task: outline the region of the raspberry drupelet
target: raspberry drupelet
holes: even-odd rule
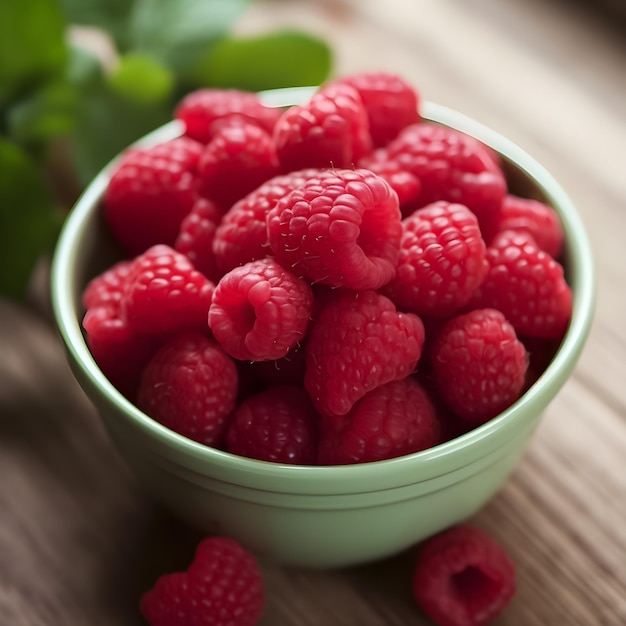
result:
[[[255,557],[232,539],[225,537],[209,537],[198,544],[193,562],[186,571],[162,575],[151,589],[142,596],[140,604],[141,612],[150,626],[254,626],[258,623],[263,609],[265,597],[264,584],[261,571]]]
[[[421,185],[419,197],[408,207],[403,207],[403,212],[406,216],[413,210],[439,200],[464,204],[476,215],[485,241],[489,242],[498,228],[502,203],[507,191],[507,184],[503,173],[488,148],[472,137],[454,129],[424,122],[405,127],[392,142],[361,161],[358,166],[375,170],[388,161],[396,163],[397,167],[413,174],[419,179]]]
[[[532,236],[525,232],[504,231],[498,234],[487,250],[487,260],[489,269],[483,281],[472,298],[472,305],[476,307],[489,307],[498,309],[504,314],[520,335],[550,339],[561,339],[570,321],[572,310],[572,292],[565,279],[563,267],[546,252],[540,249]]]
[[[357,91],[349,85],[338,84],[327,86],[316,93],[304,104],[292,107],[284,112],[274,128],[274,140],[282,171],[292,171],[307,168],[344,168],[353,167],[358,161],[372,150],[372,141],[369,131],[369,124],[366,110]]]
[[[312,178],[280,200],[267,216],[267,227],[270,246],[276,258],[286,267],[313,282],[355,289],[376,289],[388,283],[394,275],[399,254],[402,228],[397,196],[382,178],[366,170],[335,170],[330,174]]]
[[[438,443],[440,430],[434,406],[423,387],[414,378],[408,377],[381,386],[369,392],[357,402],[348,414],[323,419],[318,450],[318,461],[321,466],[370,462],[393,458],[426,449]]]
[[[178,105],[174,116],[184,124],[186,136],[204,144],[208,143],[221,128],[241,124],[254,124],[271,134],[275,124],[281,113],[280,109],[264,105],[257,94],[233,89],[222,89],[203,88],[194,91],[185,96]]]
[[[220,446],[228,419],[235,405],[238,387],[237,369],[234,362],[213,339],[200,334],[182,332],[169,338],[145,367],[137,394],[137,406],[148,415],[173,431],[200,443],[211,446]]]
[[[306,391],[301,386],[277,385],[246,399],[238,406],[230,420],[226,436],[226,450],[235,454],[266,461],[288,464],[313,465],[316,461],[318,424],[319,418]]]
[[[133,266],[132,261],[121,261],[90,281],[83,294],[83,305],[86,310],[82,324],[86,334],[86,340],[93,357],[99,367],[112,384],[127,398],[133,399],[144,367],[160,346],[159,338],[134,332],[128,325],[123,308],[123,301],[127,281]]]
[[[448,316],[458,311],[467,304],[487,273],[486,249],[475,215],[463,205],[441,201],[418,210],[403,220],[403,234],[398,265],[395,276],[385,289],[385,293],[401,308],[419,315]]]
[[[414,371],[420,358],[424,341],[424,325],[417,315],[400,313],[389,299],[372,290],[360,291],[338,290],[337,294],[329,294],[310,331],[306,349],[306,367],[304,384],[318,410],[325,415],[344,415],[350,411],[355,403],[367,393],[386,383],[404,378]]]
[[[212,248],[217,228],[222,216],[222,210],[210,199],[199,197],[190,212],[182,221],[179,233],[174,246],[175,250],[185,255],[190,260],[194,267],[210,280],[215,281],[222,275],[217,267],[217,262]]]
[[[460,418],[474,425],[483,423],[497,415],[517,400],[523,388],[528,364],[528,357],[523,343],[518,339],[514,329],[501,312],[494,309],[477,309],[467,313],[451,318],[440,331],[431,349],[431,357],[434,379],[441,398]]]
[[[397,136],[402,129],[420,120],[419,108],[420,104],[420,97],[416,90],[401,77],[395,74],[386,72],[365,72],[336,79],[332,84],[346,84],[356,89],[360,96],[368,116],[370,133],[375,147],[384,146]]]
[[[413,579],[413,592],[415,599],[428,616],[439,626],[488,626],[506,607],[516,592],[516,573],[515,568],[504,548],[488,535],[479,529],[468,525],[458,525],[429,539],[421,546]]]
[[[194,268],[190,260],[184,255],[165,245],[155,245],[133,260],[132,271],[127,280],[123,303],[126,317],[129,327],[136,332],[147,334],[162,334],[185,330],[194,330],[208,333],[207,317],[215,286],[211,281]]]
[[[512,194],[507,194],[503,201],[499,225],[499,231],[505,231],[510,230],[518,232],[525,232],[531,235],[540,249],[556,259],[560,254],[563,244],[564,234],[557,212],[550,206],[537,200],[526,198],[522,198]]]
[[[283,357],[305,336],[310,318],[313,299],[313,293],[308,283],[286,270],[274,258],[265,258],[236,268],[224,275],[217,285],[209,311],[209,325],[215,337],[229,354],[237,359],[255,361],[275,360]]]
[[[203,151],[198,164],[198,177],[201,194],[215,201],[226,211],[238,200],[278,173],[278,163],[271,135],[257,125],[245,123],[221,128],[206,146]]]
[[[202,150],[202,145],[186,137],[181,137],[152,147],[143,149],[132,149],[122,156],[114,170],[104,195],[105,217],[112,232],[127,253],[131,255],[139,254],[152,245],[163,244],[173,246],[183,219],[192,208],[198,196],[197,168]]]
[[[294,189],[303,185],[307,179],[324,174],[322,169],[307,169],[273,177],[251,192],[232,206],[223,217],[216,231],[213,246],[213,250],[218,266],[223,273],[251,261],[261,259],[269,255],[271,251],[268,239],[266,220],[268,213],[278,201]]]

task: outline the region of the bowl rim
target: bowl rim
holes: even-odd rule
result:
[[[256,488],[267,479],[273,484],[271,491],[293,491],[299,484],[306,493],[328,494],[367,491],[412,484],[450,471],[450,459],[456,459],[453,471],[474,462],[469,450],[478,450],[481,442],[485,443],[501,432],[524,424],[528,415],[542,411],[570,375],[579,357],[591,326],[595,305],[595,276],[591,246],[581,218],[568,195],[551,174],[528,153],[498,132],[451,108],[424,100],[420,111],[424,120],[449,126],[473,136],[489,146],[533,180],[560,215],[567,243],[569,271],[576,283],[573,293],[572,318],[568,329],[551,363],[535,382],[513,405],[491,420],[455,438],[431,448],[402,457],[360,464],[336,466],[300,466],[274,463],[242,457],[195,442],[166,428],[142,412],[113,387],[97,366],[85,342],[74,303],[78,287],[72,268],[77,262],[77,244],[91,214],[99,204],[112,170],[120,156],[116,156],[90,183],[69,213],[62,228],[53,256],[51,270],[51,296],[54,315],[68,355],[90,386],[138,429],[186,461],[179,464],[185,467],[203,465],[202,474],[211,476],[217,467],[228,473],[230,482]],[[261,98],[270,106],[287,106],[304,100],[314,92],[314,87],[273,90],[260,93]],[[182,135],[182,125],[175,119],[133,143],[135,147],[149,146]],[[373,471],[383,478],[371,484]]]

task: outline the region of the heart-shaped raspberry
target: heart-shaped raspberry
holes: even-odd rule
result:
[[[264,600],[263,580],[255,558],[235,541],[225,537],[214,537],[203,540],[198,546],[194,560],[186,572],[173,573],[160,577],[153,588],[141,598],[141,612],[151,626],[254,626],[258,621],[262,611]]]

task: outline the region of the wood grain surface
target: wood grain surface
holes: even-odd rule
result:
[[[519,592],[496,624],[503,626],[620,626],[626,624],[626,265],[624,258],[626,223],[626,174],[623,155],[626,144],[626,43],[618,27],[586,9],[594,3],[546,2],[542,0],[321,0],[256,2],[238,27],[244,33],[283,25],[305,27],[326,37],[336,50],[338,74],[378,68],[398,72],[419,87],[423,97],[461,110],[506,135],[542,162],[569,192],[589,230],[597,265],[598,307],[590,339],[572,378],[549,408],[525,458],[503,490],[472,521],[495,535],[511,554],[518,567]],[[168,515],[150,500],[110,443],[95,412],[72,377],[49,313],[45,267],[29,305],[0,304],[0,626],[130,626],[142,624],[137,598],[163,573],[186,567],[200,536]],[[364,626],[429,624],[411,600],[410,583],[414,556],[410,551],[377,564],[328,572],[310,572],[263,562],[268,598],[262,626]]]

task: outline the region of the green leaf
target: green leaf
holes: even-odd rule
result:
[[[96,27],[107,32],[113,39],[119,50],[123,52],[129,48],[129,34],[130,16],[136,3],[132,0],[60,0],[64,12],[68,23]]]
[[[27,91],[40,82],[46,80],[54,74],[62,70],[66,60],[67,51],[64,39],[64,30],[65,26],[62,13],[56,0],[1,0],[0,8],[0,105],[4,104]]]
[[[86,184],[114,157],[133,142],[157,127],[169,121],[172,114],[170,102],[137,103],[113,91],[103,78],[99,85],[91,88],[84,94],[73,140],[73,157],[76,173],[81,183]]]
[[[206,51],[209,44],[217,38],[223,36],[248,6],[251,0],[137,0],[132,21],[133,46],[135,50],[146,54],[177,73],[182,71],[190,65],[195,64]]]
[[[40,145],[56,136],[68,134],[73,130],[77,107],[77,94],[73,86],[63,80],[56,80],[48,83],[27,98],[12,106],[7,113],[7,125],[9,137],[15,142],[24,146]]]
[[[137,103],[152,103],[165,100],[173,91],[175,80],[173,75],[169,70],[150,58],[136,53],[129,53],[121,58],[119,64],[113,74],[109,75],[109,83],[114,92]]]
[[[24,296],[28,282],[37,261],[53,242],[57,224],[52,200],[39,172],[26,153],[12,143],[0,139],[0,295],[18,299]]]
[[[185,82],[218,87],[230,87],[253,91],[276,88],[318,85],[328,78],[332,64],[332,54],[328,45],[320,39],[307,33],[291,30],[283,30],[252,37],[224,38],[211,47],[207,54],[185,78]]]

